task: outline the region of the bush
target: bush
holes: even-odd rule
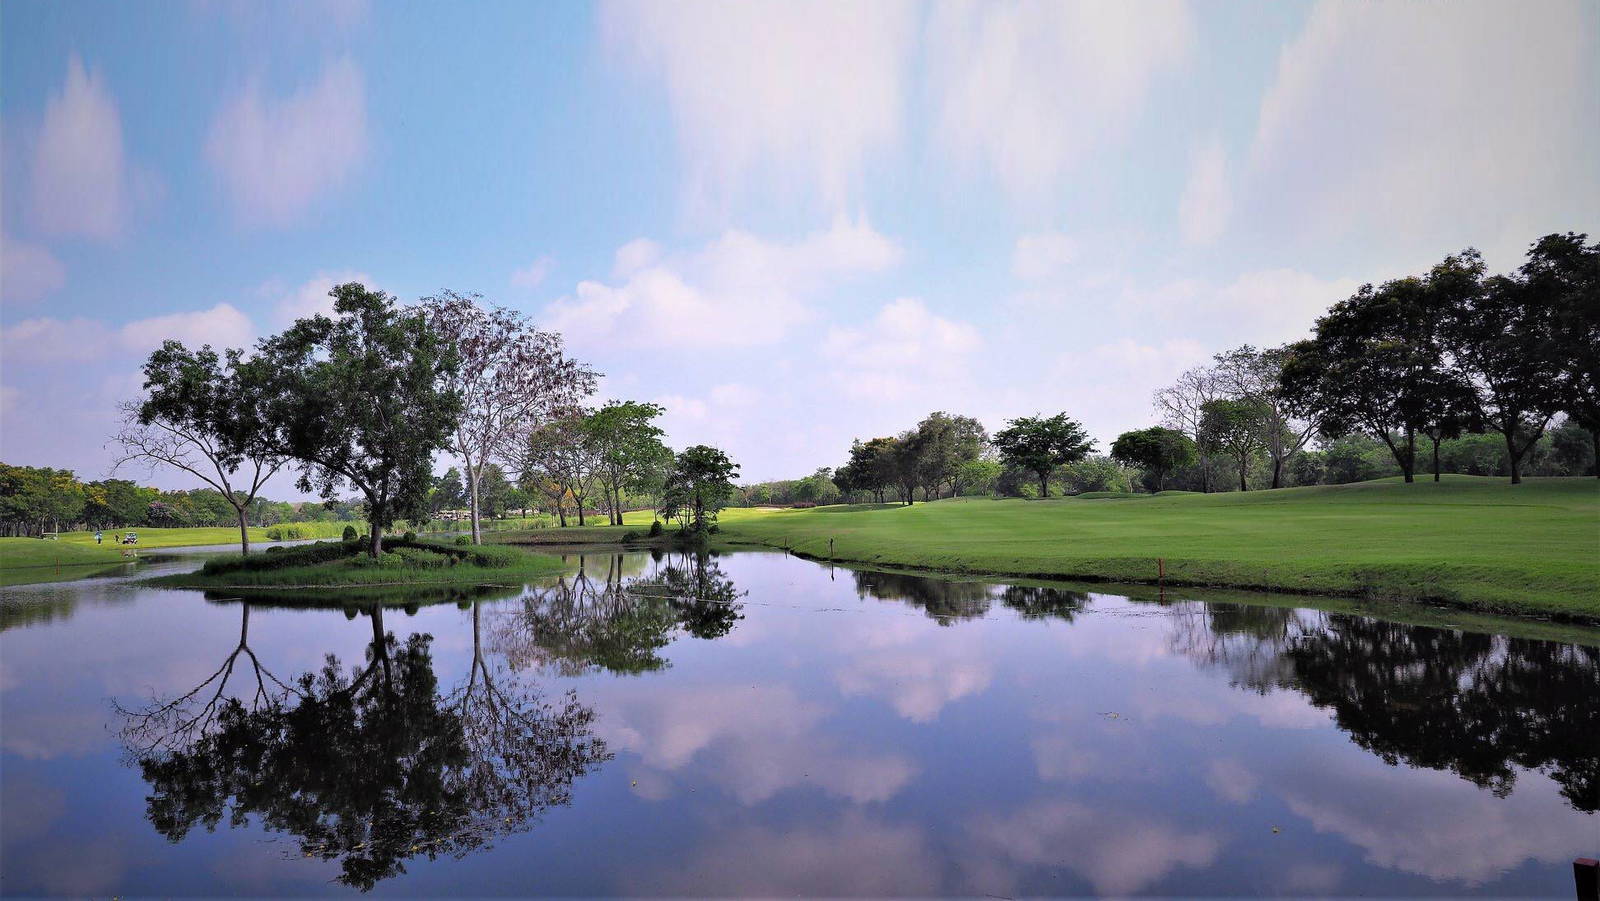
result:
[[[356,529],[351,525],[347,525],[343,528],[342,535],[342,540],[346,542],[355,542],[359,537]]]
[[[406,565],[405,559],[398,553],[385,552],[374,558],[364,554],[351,558],[350,565],[359,568],[371,568],[375,567],[384,569],[401,568]]]
[[[648,535],[651,537],[656,537],[661,535],[664,530],[662,522],[659,520],[654,520],[651,525],[648,531]]]
[[[621,537],[621,541],[624,543],[629,543],[638,541],[641,537],[638,532],[630,530],[625,532]]]
[[[713,523],[708,527],[707,532],[711,534],[715,534],[720,532],[720,525]]]
[[[457,546],[469,546],[472,544],[470,536],[464,535],[455,537],[454,544]]]
[[[281,552],[284,550],[283,546],[276,545],[270,546],[265,549],[265,552],[269,554]]]
[[[417,532],[409,530],[402,535],[404,541],[413,542],[417,540]]]

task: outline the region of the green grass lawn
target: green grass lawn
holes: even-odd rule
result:
[[[967,574],[1155,582],[1163,564],[1167,585],[1243,588],[1450,604],[1476,610],[1600,620],[1600,481],[1591,478],[1531,479],[1516,487],[1501,479],[1447,475],[1442,483],[1383,480],[1358,484],[1222,494],[1028,500],[955,499],[908,507],[867,505],[821,507],[807,510],[729,510],[723,512],[721,538],[728,543],[760,543],[826,559],[832,537],[835,560]]]
[[[566,567],[559,559],[510,547],[458,546],[453,544],[389,539],[385,541],[386,552],[381,560],[368,559],[363,542],[348,543],[330,541],[288,548],[272,553],[252,553],[248,558],[235,554],[212,557],[197,571],[154,578],[147,583],[167,587],[222,589],[247,592],[256,589],[274,593],[344,589],[352,587],[417,587],[455,585],[508,585],[559,573]]]
[[[83,578],[120,565],[124,560],[119,549],[111,545],[95,546],[91,541],[87,546],[75,543],[27,538],[0,538],[0,586]]]

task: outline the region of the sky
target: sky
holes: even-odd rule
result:
[[[140,394],[139,362],[165,338],[239,348],[329,305],[328,286],[355,279],[409,301],[452,288],[525,312],[603,374],[601,397],[661,402],[670,444],[724,447],[749,481],[796,477],[844,462],[851,439],[898,433],[935,409],[975,416],[993,430],[1015,416],[1067,411],[1101,441],[1157,421],[1149,396],[1180,372],[1240,343],[1269,346],[1304,336],[1319,313],[1363,284],[1416,272],[1471,245],[1497,270],[1514,268],[1532,239],[1555,230],[1600,233],[1600,5],[1592,2],[1044,2],[366,3],[356,0],[124,2],[5,0],[0,26],[0,460],[108,475],[117,404]],[[124,469],[121,474],[164,487],[191,487],[183,476]],[[269,495],[299,496],[281,475]]]

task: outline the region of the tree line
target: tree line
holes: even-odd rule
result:
[[[730,496],[738,467],[721,451],[701,444],[675,454],[661,442],[660,406],[623,400],[589,407],[599,375],[566,353],[560,335],[535,328],[523,314],[485,304],[477,296],[446,292],[409,306],[357,282],[332,288],[333,314],[301,318],[283,332],[259,340],[253,349],[194,350],[168,340],[144,363],[144,399],[125,406],[124,429],[113,439],[123,452],[118,462],[141,461],[189,473],[217,490],[234,508],[245,554],[250,550],[246,516],[267,477],[283,469],[295,470],[299,490],[329,499],[353,491],[366,521],[370,555],[382,554],[382,533],[399,521],[425,521],[454,490],[434,475],[434,457],[444,452],[462,461],[455,477],[469,514],[473,542],[480,542],[484,485],[498,489],[515,472],[519,490],[542,499],[565,523],[570,509],[581,523],[596,503],[618,524],[628,497],[649,494],[660,513],[706,531]]]
[[[1238,347],[1184,373],[1152,398],[1161,423],[1120,434],[1102,456],[1081,424],[1065,412],[1012,419],[990,437],[975,418],[936,411],[907,432],[853,442],[845,465],[797,480],[752,486],[743,492],[743,502],[804,504],[893,498],[903,504],[965,494],[1049,495],[1053,483],[1073,492],[1176,488],[1203,492],[1349,481],[1396,473],[1413,482],[1422,443],[1436,480],[1445,471],[1508,475],[1517,484],[1530,466],[1541,475],[1599,474],[1600,433],[1600,246],[1579,233],[1548,235],[1533,243],[1522,266],[1508,274],[1490,275],[1476,249],[1449,256],[1427,273],[1363,287],[1317,320],[1311,337],[1277,348]],[[1391,463],[1373,459],[1376,446],[1387,450]]]
[[[36,536],[52,531],[149,527],[156,528],[234,525],[239,511],[215,489],[163,490],[115,478],[84,482],[69,470],[0,464],[0,534],[7,537]],[[325,504],[293,503],[257,497],[245,508],[248,525],[269,526],[284,522],[345,521],[357,519],[357,508],[341,500]]]

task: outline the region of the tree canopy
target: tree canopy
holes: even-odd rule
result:
[[[1033,473],[1039,481],[1041,497],[1049,497],[1048,476],[1056,467],[1081,460],[1093,450],[1095,442],[1090,439],[1082,425],[1062,412],[1049,417],[1034,416],[1009,420],[1008,427],[993,434],[993,443],[1004,461]]]

